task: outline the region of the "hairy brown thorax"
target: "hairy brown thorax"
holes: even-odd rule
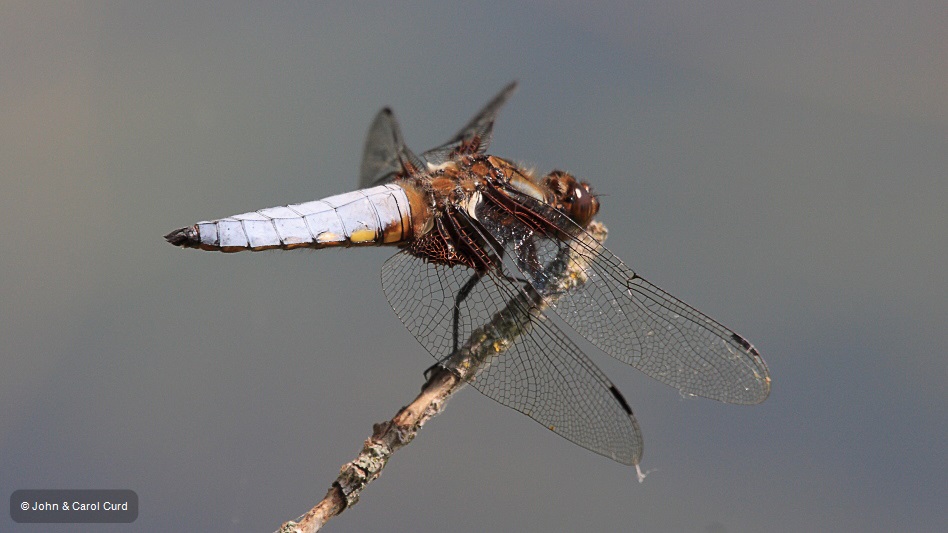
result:
[[[461,264],[481,271],[488,270],[496,259],[489,255],[482,231],[478,231],[475,207],[482,202],[488,202],[516,217],[538,231],[552,231],[543,215],[530,210],[516,195],[535,200],[558,210],[572,220],[581,228],[585,228],[599,210],[599,203],[587,183],[579,181],[567,172],[556,170],[541,178],[509,161],[495,156],[481,155],[465,155],[424,172],[417,172],[396,181],[406,192],[411,205],[414,237],[407,245],[412,252],[431,262],[452,266]]]

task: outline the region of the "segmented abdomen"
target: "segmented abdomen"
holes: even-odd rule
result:
[[[386,184],[300,204],[269,208],[211,221],[205,221],[175,231],[166,236],[167,241],[179,246],[233,252],[248,250],[289,249],[303,247],[318,248],[342,246],[396,244],[411,237],[411,211],[405,191],[398,185]]]

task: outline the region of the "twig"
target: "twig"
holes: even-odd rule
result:
[[[361,492],[370,482],[379,477],[387,462],[396,451],[411,442],[422,426],[431,418],[440,413],[449,397],[459,390],[485,366],[502,353],[522,334],[532,321],[524,313],[532,315],[542,312],[543,308],[524,291],[496,313],[489,323],[473,331],[466,343],[430,373],[421,393],[407,406],[402,408],[391,420],[373,425],[373,435],[365,441],[361,452],[356,459],[344,465],[323,500],[302,516],[282,524],[277,533],[312,533],[319,530],[327,521],[358,502]],[[555,278],[557,282],[544,297],[548,300],[555,300],[558,294],[584,282],[586,264],[577,256],[568,254],[556,260],[559,264],[551,266],[557,271]],[[592,222],[581,239],[590,236],[600,242],[604,241],[608,232],[600,222]]]

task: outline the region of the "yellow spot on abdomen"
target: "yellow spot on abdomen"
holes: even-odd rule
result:
[[[361,243],[370,242],[374,241],[376,237],[376,233],[374,230],[366,229],[360,229],[352,232],[350,238],[351,242],[356,243]]]

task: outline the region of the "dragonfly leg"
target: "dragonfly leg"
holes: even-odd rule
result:
[[[424,371],[424,376],[426,380],[430,379],[432,373],[441,368],[446,368],[450,371],[456,373],[453,369],[446,367],[444,363],[447,360],[458,351],[460,342],[460,310],[461,304],[469,295],[479,280],[483,277],[484,273],[475,273],[460,289],[455,297],[455,301],[452,319],[452,349],[450,353],[446,354],[437,362]]]
[[[461,288],[456,295],[452,321],[453,341],[453,346],[452,353],[456,352],[459,348],[460,318],[460,306],[483,276],[483,272],[476,272]]]

